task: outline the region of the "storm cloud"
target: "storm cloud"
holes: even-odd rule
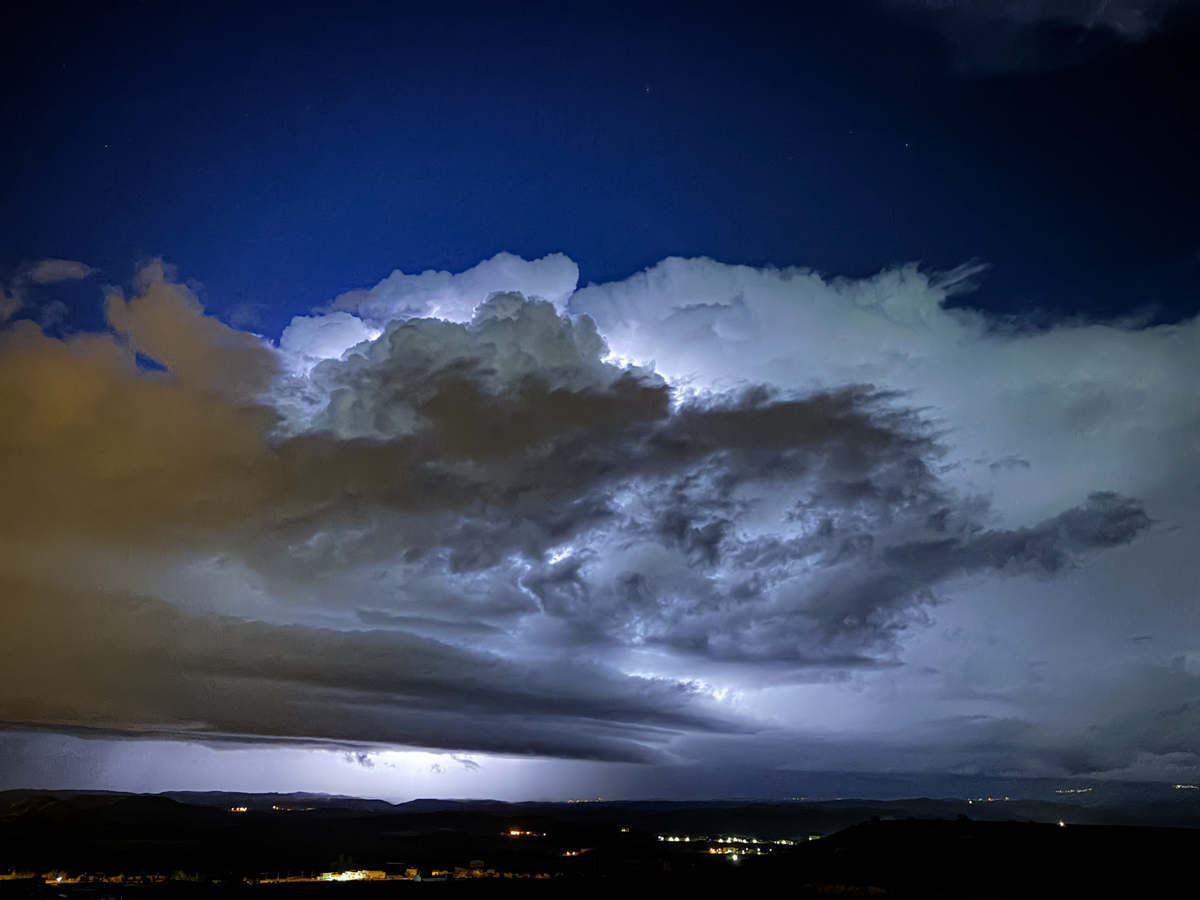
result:
[[[904,681],[924,697],[893,732],[902,736],[970,694],[952,656],[914,666],[966,594],[984,587],[1068,585],[1109,555],[1152,545],[1190,520],[1177,488],[1189,469],[1169,460],[1198,433],[1192,394],[1196,323],[1157,329],[1086,325],[1016,332],[943,304],[976,270],[929,276],[910,266],[859,281],[674,258],[624,282],[575,289],[576,269],[564,256],[528,263],[505,254],[462,274],[396,275],[292,322],[277,345],[204,315],[195,296],[158,263],[141,272],[136,297],[107,296],[109,333],[50,338],[28,321],[0,333],[0,420],[3,610],[0,715],[8,727],[310,744],[399,745],[479,752],[646,762],[684,758],[706,740],[755,741],[755,733],[808,727],[782,713],[789,692]],[[1115,715],[1106,758],[1117,766],[1137,757],[1136,725]],[[1145,752],[1178,753],[1164,725]],[[1051,743],[1064,749],[1077,739],[1059,730]],[[1164,710],[1187,701],[1160,690]]]

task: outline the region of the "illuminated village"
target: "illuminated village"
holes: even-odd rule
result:
[[[240,882],[251,885],[358,882],[391,882],[454,881],[482,879],[547,880],[562,877],[562,872],[509,871],[487,866],[483,860],[471,860],[467,866],[432,867],[425,870],[410,866],[394,871],[379,869],[342,868],[318,872],[280,874],[242,877]],[[52,870],[44,873],[15,870],[0,874],[0,882],[41,882],[48,886],[114,885],[161,885],[173,882],[199,882],[209,880],[202,876],[185,872],[124,874]],[[654,836],[657,842],[687,845],[673,850],[709,856],[725,856],[735,862],[744,857],[767,855],[778,848],[795,847],[799,841],[783,839],[768,840],[744,836],[728,836],[660,834]],[[514,828],[501,832],[502,836],[513,839],[546,838],[546,833]],[[592,851],[590,846],[556,852],[561,859],[578,858]],[[248,807],[231,807],[229,812],[248,813]],[[632,830],[624,826],[618,833],[628,835]],[[817,840],[820,835],[810,835],[808,840]],[[670,870],[669,861],[664,868]]]

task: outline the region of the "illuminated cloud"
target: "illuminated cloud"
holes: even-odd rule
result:
[[[56,591],[10,578],[4,580],[0,708],[7,723],[78,733],[98,729],[134,737],[178,737],[319,744],[463,747],[481,751],[647,762],[663,756],[655,747],[681,731],[726,730],[735,726],[704,713],[695,689],[685,684],[626,676],[602,664],[559,661],[553,667],[525,664],[394,631],[339,631],[294,626],[280,627],[217,616],[189,616],[152,598]]]
[[[461,273],[430,270],[412,276],[397,270],[370,290],[342,294],[331,306],[332,310],[347,310],[378,326],[414,317],[429,317],[462,323],[471,318],[476,307],[494,293],[513,292],[561,306],[575,290],[579,276],[578,266],[563,254],[552,254],[537,260],[527,261],[510,253],[503,252]]]
[[[899,392],[898,405],[914,408],[943,435],[942,478],[962,493],[988,496],[995,521],[1018,527],[1059,513],[1100,489],[1175,504],[1181,484],[1191,484],[1184,435],[1196,433],[1197,320],[1156,328],[1077,322],[1039,329],[988,320],[970,309],[947,309],[944,302],[963,286],[973,269],[933,276],[905,266],[864,280],[828,279],[804,269],[762,269],[672,258],[624,281],[581,289],[571,300],[570,311],[591,316],[615,353],[638,364],[654,363],[658,372],[691,390],[724,390],[758,382],[811,393],[856,383]]]
[[[161,261],[142,268],[139,279],[140,296],[127,302],[118,294],[110,292],[106,299],[106,311],[110,327],[128,340],[133,349],[166,367],[181,385],[218,392],[242,400],[252,399],[267,387],[275,370],[275,360],[258,339],[205,315],[198,301],[189,289],[182,285],[168,283]]]
[[[380,332],[368,326],[360,319],[348,313],[338,311],[319,316],[295,317],[284,330],[278,345],[291,373],[306,376],[316,363],[329,359],[339,359],[345,351],[356,345],[374,339]]]
[[[1183,751],[1168,710],[1190,701],[1196,678],[1167,675],[1194,632],[1176,629],[1170,640],[1130,643],[1127,635],[1160,632],[1186,583],[1159,586],[1164,599],[1139,607],[1130,591],[1199,519],[1191,457],[1200,433],[1198,323],[1156,328],[1071,324],[1038,331],[1005,327],[944,304],[978,269],[931,276],[908,266],[859,281],[674,258],[622,282],[574,290],[576,268],[562,256],[529,263],[504,254],[461,275],[393,276],[355,300],[293,321],[276,347],[209,317],[160,263],[143,270],[136,298],[107,297],[112,333],[50,338],[26,321],[0,332],[0,491],[0,572],[7,600],[0,618],[0,720],[31,728],[274,742],[379,745],[640,762],[710,756],[733,743],[764,766],[795,766],[806,737],[834,727],[865,761],[904,750],[935,764],[1097,771]],[[1094,619],[1050,667],[1031,688],[1030,664],[1046,656],[1051,619]],[[1017,722],[986,759],[966,752],[974,733]],[[1108,735],[1086,764],[1070,760],[1085,733]],[[1097,678],[1088,668],[1114,639],[1125,653]],[[163,364],[165,372],[138,367],[137,353]],[[1117,709],[1096,697],[1127,697]]]

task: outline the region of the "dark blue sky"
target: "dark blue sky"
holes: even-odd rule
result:
[[[561,250],[579,263],[583,282],[621,279],[669,255],[706,256],[733,263],[809,266],[831,275],[863,275],[905,260],[946,268],[976,257],[994,265],[972,303],[1003,312],[1040,310],[1106,316],[1157,306],[1166,320],[1192,314],[1200,303],[1200,172],[1200,31],[1186,5],[1169,13],[1162,31],[1139,43],[1066,28],[1030,30],[1042,53],[1037,64],[996,75],[962,74],[941,30],[866,2],[775,4],[408,4],[103,2],[6,4],[2,27],[12,38],[0,68],[5,139],[0,164],[0,266],[51,256],[83,260],[110,282],[127,282],[138,259],[160,255],[203,286],[202,300],[220,314],[257,309],[257,327],[275,335],[290,316],[400,268],[462,270],[504,249],[530,258]],[[84,330],[102,325],[94,284],[52,290],[72,307],[64,326]]]

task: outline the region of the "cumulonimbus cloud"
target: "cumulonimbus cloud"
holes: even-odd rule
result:
[[[670,260],[625,282],[574,290],[575,268],[561,256],[531,264],[505,255],[460,276],[394,274],[379,287],[292,323],[277,348],[204,315],[194,297],[157,266],[144,272],[139,297],[107,300],[112,333],[55,339],[20,321],[0,335],[0,447],[4,453],[1,572],[7,595],[0,719],[29,726],[308,741],[344,741],[612,759],[654,759],[682,733],[740,732],[757,727],[700,677],[626,671],[623,653],[652,653],[678,670],[710,673],[725,665],[798,672],[871,671],[904,663],[905,645],[967,579],[1059,580],[1106,551],[1131,546],[1155,526],[1140,498],[1157,496],[1176,470],[1121,472],[1095,446],[1097,436],[1156,460],[1195,423],[1177,404],[1196,326],[1149,332],[1098,326],[1004,335],[978,315],[943,307],[957,280],[903,268],[863,281],[827,280],[805,270],[750,269],[700,260]],[[1079,443],[1069,476],[1045,492],[1065,443]],[[18,676],[43,642],[56,642],[33,679]],[[138,368],[137,352],[161,362],[165,372]],[[1098,346],[1109,352],[1103,367],[1087,362]],[[1148,358],[1172,361],[1148,373]]]

